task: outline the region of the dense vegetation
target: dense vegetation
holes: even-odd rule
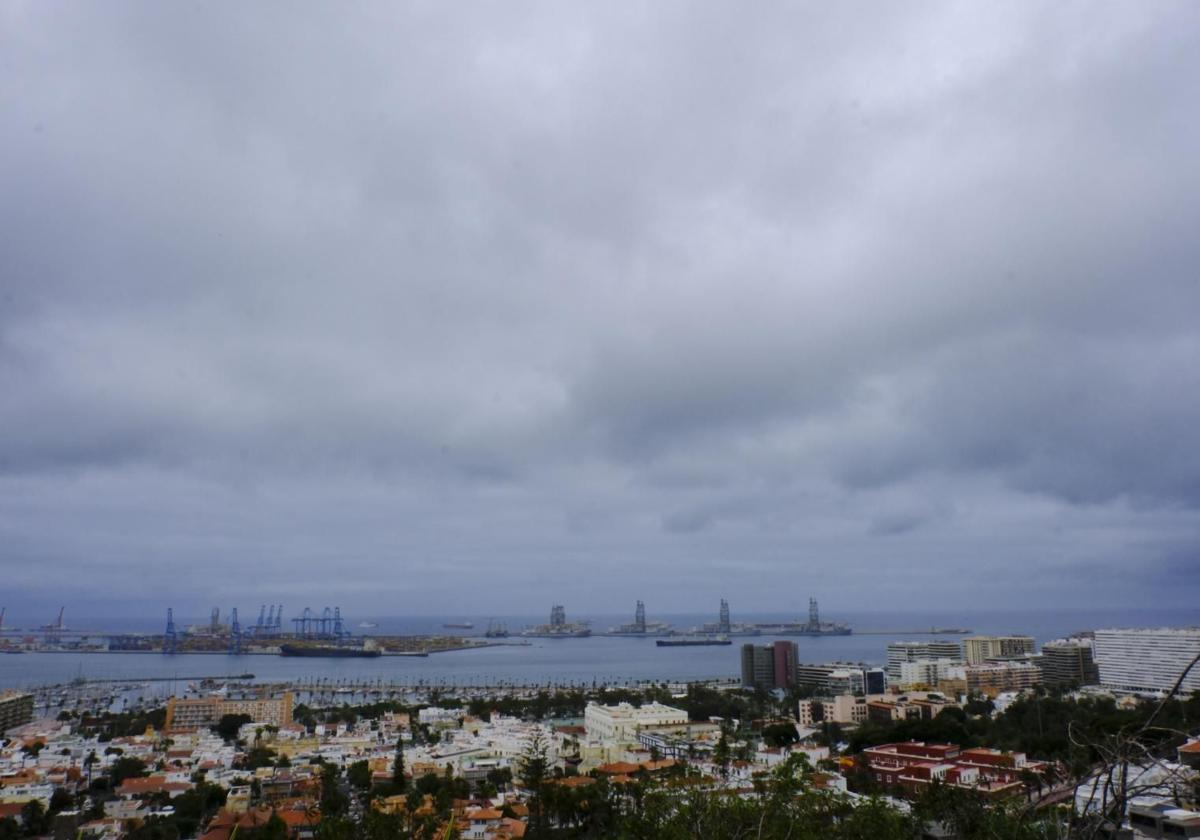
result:
[[[96,736],[100,741],[108,741],[115,738],[142,735],[149,728],[159,731],[165,725],[166,713],[165,707],[143,711],[114,713],[106,712],[96,715],[84,711],[74,723],[75,731],[86,737]]]
[[[700,790],[682,770],[671,777],[653,780],[643,776],[629,784],[613,785],[602,779],[584,787],[565,786],[545,773],[545,766],[527,759],[520,772],[523,785],[535,792],[526,837],[536,840],[579,838],[612,838],[616,840],[694,840],[698,837],[727,838],[748,837],[776,840],[916,840],[927,821],[937,821],[954,828],[964,840],[983,838],[1034,840],[1058,836],[1057,814],[1040,815],[1027,813],[1021,801],[998,807],[986,807],[977,796],[935,787],[906,814],[880,799],[865,799],[853,804],[848,797],[815,787],[813,772],[799,756],[755,782],[752,790],[719,792]],[[402,840],[427,840],[448,835],[443,832],[450,818],[452,799],[444,789],[433,795],[434,815],[418,817],[411,812],[386,815],[369,810],[357,821],[343,814],[323,821],[316,835],[323,840],[349,840],[353,838],[398,838]]]
[[[850,752],[856,753],[866,746],[905,740],[953,743],[965,747],[984,746],[1025,753],[1033,758],[1062,762],[1074,773],[1081,773],[1101,759],[1101,747],[1116,738],[1130,737],[1140,730],[1155,711],[1158,703],[1144,702],[1130,708],[1119,707],[1110,697],[1076,699],[1052,696],[1030,696],[1016,701],[994,719],[983,715],[972,716],[962,709],[948,708],[931,720],[900,721],[885,725],[868,722],[847,736]],[[1185,700],[1171,700],[1163,706],[1152,728],[1138,737],[1144,745],[1160,755],[1168,755],[1183,739],[1182,733],[1195,730],[1200,724],[1200,692]]]

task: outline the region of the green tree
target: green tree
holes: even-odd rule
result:
[[[112,788],[117,788],[125,779],[146,776],[148,772],[145,764],[139,758],[122,756],[115,760],[109,769],[108,774]]]
[[[228,742],[234,741],[237,737],[239,731],[244,724],[252,722],[252,716],[245,714],[227,714],[222,716],[213,729],[218,735]]]
[[[405,768],[403,744],[403,738],[402,733],[398,733],[395,750],[392,777],[393,784],[396,790],[400,792],[405,791],[407,783],[405,772]]]
[[[254,747],[242,757],[239,761],[235,763],[235,768],[245,770],[254,770],[263,767],[270,767],[276,764],[277,755],[275,751],[265,747]]]
[[[731,755],[731,751],[729,743],[729,733],[730,727],[727,720],[722,720],[720,726],[720,733],[718,741],[713,752],[713,760],[720,767],[720,771],[723,778],[728,778]]]
[[[340,776],[338,768],[331,764],[325,764],[321,772],[321,786],[320,809],[323,816],[337,817],[342,815],[346,812],[348,805],[347,799],[340,789]]]
[[[21,821],[26,836],[38,836],[47,832],[49,820],[46,810],[39,800],[34,799],[25,803],[21,810]]]
[[[351,764],[347,769],[347,778],[350,784],[361,791],[365,792],[370,789],[372,782],[372,773],[368,761],[364,760],[360,760]]]
[[[288,840],[289,836],[289,830],[287,824],[278,814],[273,812],[269,820],[260,830],[260,840]]]
[[[507,767],[498,767],[488,771],[486,778],[488,782],[494,786],[497,790],[504,790],[511,783],[513,776],[511,768]]]
[[[770,747],[782,747],[796,743],[800,738],[795,725],[788,723],[778,723],[769,725],[762,730],[763,741]]]
[[[547,836],[547,824],[544,803],[544,787],[548,770],[547,745],[541,728],[537,727],[534,731],[520,760],[519,767],[520,780],[530,795],[530,832],[527,836],[534,840],[540,840]]]
[[[53,814],[72,809],[75,803],[74,797],[63,788],[56,787],[49,801],[49,812]]]
[[[36,758],[40,752],[44,749],[45,743],[41,741],[35,741],[21,747],[21,753]]]
[[[328,819],[323,815],[321,821],[318,825],[315,832],[316,840],[358,840],[364,836],[364,832],[360,832],[360,827],[348,817],[339,815]],[[391,835],[397,837],[402,835]]]
[[[151,817],[143,822],[128,829],[124,837],[128,840],[177,840],[182,835],[173,819],[161,817]]]

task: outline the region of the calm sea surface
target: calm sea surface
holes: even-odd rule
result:
[[[494,685],[507,682],[577,684],[735,677],[739,670],[739,644],[746,641],[767,642],[775,637],[735,638],[732,646],[659,649],[651,639],[594,636],[582,639],[532,639],[526,644],[435,654],[426,658],[386,657],[375,659],[300,659],[263,656],[35,653],[0,656],[0,688],[16,688],[65,682],[79,676],[91,679],[191,678],[252,673],[259,682],[316,679],[438,684]],[[803,662],[856,661],[882,665],[889,640],[932,638],[916,631],[948,626],[970,627],[976,633],[1028,633],[1041,643],[1077,631],[1113,626],[1153,627],[1200,625],[1200,611],[1140,610],[1075,610],[1026,612],[860,613],[830,614],[824,618],[852,623],[856,634],[847,637],[795,638]],[[488,617],[458,616],[412,618],[354,617],[347,625],[357,633],[483,633]],[[161,621],[79,620],[75,626],[125,632],[161,632]],[[648,618],[668,621],[682,631],[717,617],[713,615],[652,615]],[[594,632],[633,619],[629,616],[589,616]],[[498,617],[513,631],[547,619],[543,616]],[[734,621],[766,622],[796,618],[779,614],[735,614]],[[441,623],[474,621],[475,631],[444,630]],[[356,626],[362,620],[377,622],[379,627],[363,631]]]

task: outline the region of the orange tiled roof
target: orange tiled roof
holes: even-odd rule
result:
[[[469,820],[474,821],[483,821],[498,820],[504,816],[500,811],[490,808],[481,808],[466,815]]]
[[[553,783],[568,787],[580,787],[590,785],[596,782],[594,778],[587,776],[572,776],[552,781]]]
[[[646,761],[640,765],[649,772],[653,772],[674,767],[678,762],[674,759],[663,759],[656,761]]]
[[[527,828],[526,824],[519,820],[509,818],[505,818],[501,823],[501,833],[496,837],[507,837],[516,840],[525,836]]]
[[[191,790],[193,786],[190,782],[168,782],[165,776],[151,776],[147,777],[134,777],[125,779],[117,790],[118,795],[135,795],[150,794],[160,792],[179,792]]]

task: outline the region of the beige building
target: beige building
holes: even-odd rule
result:
[[[292,692],[284,692],[275,697],[264,694],[251,697],[230,698],[217,696],[194,698],[179,698],[173,697],[168,700],[164,728],[168,730],[192,730],[214,726],[224,715],[248,715],[253,722],[283,727],[292,723],[293,696]]]
[[[967,691],[971,693],[980,693],[992,697],[1007,691],[1022,691],[1040,684],[1042,679],[1041,669],[1035,665],[1024,662],[999,662],[979,665],[968,665],[963,668]]]
[[[798,719],[802,726],[811,727],[821,722],[830,722],[845,725],[857,725],[867,719],[867,701],[866,697],[847,694],[843,694],[828,698],[817,698],[800,700],[798,706]]]
[[[637,742],[639,730],[644,727],[685,724],[689,721],[686,711],[654,702],[637,707],[627,703],[621,703],[616,706],[607,706],[591,703],[586,707],[584,721],[587,739],[591,741],[613,741],[619,743]]]
[[[991,659],[1012,658],[1034,653],[1034,640],[1032,636],[1018,635],[1009,636],[971,636],[963,638],[962,643],[963,657],[968,665],[981,665]]]

